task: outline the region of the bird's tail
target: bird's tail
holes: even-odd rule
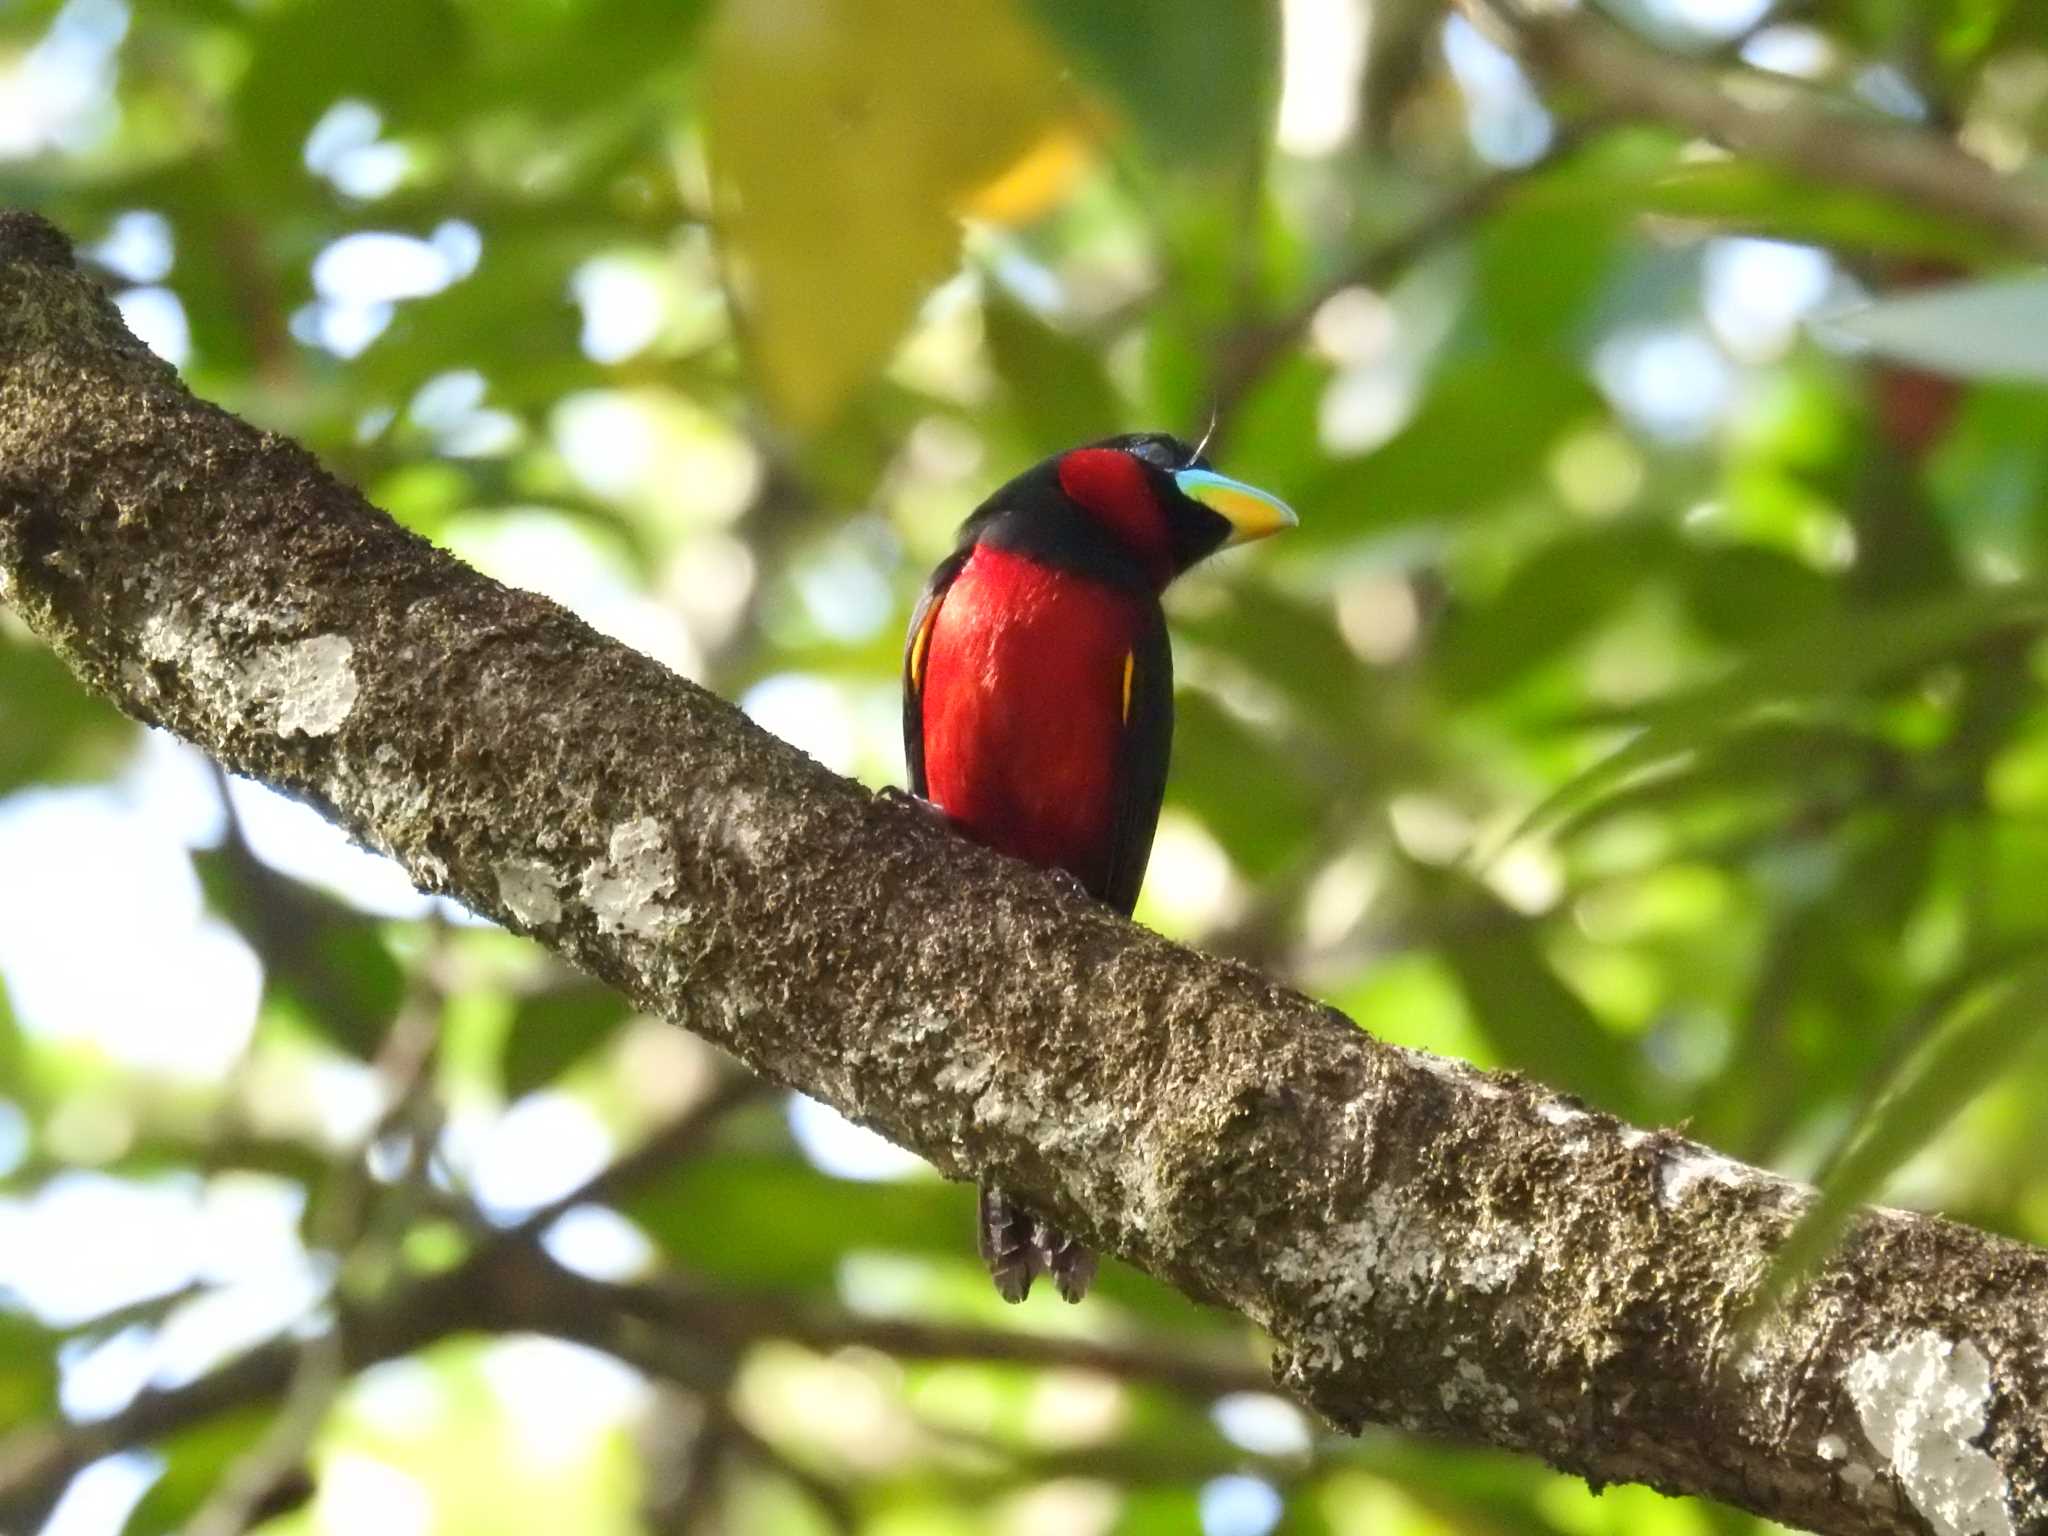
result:
[[[1071,1303],[1081,1300],[1096,1272],[1096,1255],[1071,1236],[1056,1229],[992,1185],[979,1188],[978,1245],[996,1287],[1005,1300],[1014,1304],[1025,1300],[1037,1275],[1049,1275],[1062,1298]]]

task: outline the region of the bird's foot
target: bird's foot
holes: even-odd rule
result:
[[[1040,1221],[1035,1224],[1034,1239],[1043,1268],[1050,1276],[1062,1299],[1071,1304],[1080,1302],[1096,1275],[1097,1261],[1093,1252],[1073,1237]]]
[[[1041,1274],[1050,1276],[1061,1297],[1071,1304],[1082,1299],[1097,1272],[1096,1256],[1072,1236],[1051,1226],[996,1188],[984,1186],[979,1191],[978,1246],[998,1291],[1007,1302],[1018,1303],[1027,1298],[1035,1278]]]
[[[1013,1203],[999,1190],[990,1186],[979,1187],[977,1240],[979,1251],[999,1293],[1005,1301],[1016,1305],[1026,1299],[1039,1269],[1039,1253],[1032,1239],[1036,1222],[1027,1210]]]

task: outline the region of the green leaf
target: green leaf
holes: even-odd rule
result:
[[[1881,737],[1833,722],[1770,718],[1733,726],[1692,753],[1643,772],[1556,822],[1555,834],[1563,840],[1622,816],[1649,813],[1674,818],[1704,807],[1728,806],[1752,812],[1757,818],[1781,818],[1786,797],[1799,796],[1810,802],[1832,795],[1852,797],[1867,793],[1867,784],[1890,764],[1894,751]]]
[[[1809,624],[1833,611],[1839,601],[1834,585],[1817,570],[1774,549],[1750,542],[1690,548],[1674,568],[1692,619],[1713,640],[1744,646],[1797,623]]]
[[[1976,992],[1954,1010],[1919,1051],[1910,1054],[1890,1077],[1881,1100],[1852,1132],[1844,1155],[1822,1182],[1819,1195],[1777,1252],[1771,1271],[1752,1306],[1753,1318],[1785,1294],[1829,1254],[1857,1207],[1877,1194],[1891,1173],[1935,1139],[1962,1110],[2026,1051],[2048,1037],[2048,961],[2031,964],[1993,988]]]
[[[68,779],[109,769],[117,752],[133,740],[133,727],[106,704],[87,692],[54,655],[38,644],[10,641],[0,636],[0,795],[22,784]]]
[[[255,174],[266,187],[300,179],[303,144],[314,123],[340,98],[357,97],[399,114],[417,98],[430,99],[441,80],[465,67],[469,34],[462,12],[449,0],[291,0],[269,8],[250,33],[254,48],[236,104],[236,124],[232,139],[239,174]]]
[[[376,1053],[404,999],[406,974],[373,924],[358,921],[332,924],[314,936],[303,966],[289,969],[277,978],[282,991],[297,1000],[316,1029],[340,1048],[367,1060]]]
[[[1517,569],[1501,592],[1485,605],[1454,611],[1440,630],[1433,654],[1447,693],[1455,699],[1474,698],[1504,690],[1591,633],[1603,619],[1657,578],[1680,550],[1676,539],[1666,527],[1648,522],[1610,525],[1553,540]]]
[[[437,293],[400,305],[388,331],[352,366],[352,384],[370,398],[400,401],[437,374],[480,365],[489,386],[489,406],[537,412],[571,391],[608,384],[612,377],[584,356],[579,343],[580,322],[569,284],[576,267],[617,237],[617,228],[597,220],[583,221],[564,209],[544,230],[506,232],[489,219],[478,223],[484,251],[475,272]]]
[[[1290,754],[1271,733],[1254,730],[1233,717],[1202,692],[1183,689],[1175,699],[1176,752],[1168,792],[1174,803],[1192,811],[1250,879],[1265,880],[1306,853],[1316,826],[1317,795],[1298,756]]]
[[[792,1160],[735,1155],[697,1158],[624,1201],[622,1212],[645,1228],[666,1256],[707,1278],[749,1285],[820,1287],[831,1285],[840,1257],[854,1249],[884,1249],[967,1259],[973,1255],[973,1194],[965,1185],[928,1179],[865,1183],[833,1179]]]
[[[1579,367],[1568,357],[1543,354],[1503,353],[1462,361],[1446,369],[1432,384],[1414,420],[1387,444],[1362,457],[1338,462],[1303,484],[1296,495],[1302,526],[1287,536],[1294,551],[1351,542],[1361,536],[1424,520],[1450,523],[1475,518],[1511,498],[1541,496],[1545,456],[1565,429],[1604,410]]]
[[[1123,426],[1125,410],[1111,385],[1097,349],[1058,330],[1006,298],[993,297],[984,308],[984,328],[991,361],[1007,387],[1009,399],[1023,425],[1032,456],[1042,456],[1109,434]]]
[[[0,1311],[0,1428],[48,1422],[56,1411],[58,1378],[56,1359],[59,1338],[18,1313]]]
[[[1224,471],[1292,501],[1299,478],[1325,460],[1319,437],[1320,406],[1334,373],[1327,361],[1305,350],[1293,350],[1266,367],[1231,415],[1229,435],[1216,456]],[[1193,400],[1193,412],[1207,412],[1208,399]],[[1207,422],[1201,415],[1188,428],[1197,433]]]
[[[1165,1485],[1133,1488],[1124,1495],[1115,1524],[1110,1527],[1110,1536],[1174,1536],[1203,1529],[1198,1490],[1190,1486]]]
[[[705,0],[552,0],[544,5],[471,6],[466,16],[474,45],[468,67],[439,90],[415,101],[406,121],[458,127],[467,119],[515,104],[519,114],[587,133],[590,123],[643,96],[654,96],[688,60],[709,7]],[[593,82],[603,82],[604,90],[594,93]]]
[[[158,1449],[165,1463],[163,1472],[135,1508],[123,1530],[123,1536],[167,1536],[180,1529],[195,1515],[237,1460],[257,1444],[272,1416],[269,1410],[249,1408],[207,1420],[168,1439]]]
[[[578,983],[520,999],[514,1010],[501,1063],[504,1088],[508,1098],[517,1098],[556,1079],[613,1037],[631,1014],[631,1007],[614,988]]]
[[[1305,720],[1329,723],[1335,733],[1345,732],[1348,722],[1363,717],[1358,701],[1371,684],[1359,674],[1359,663],[1340,635],[1327,603],[1304,601],[1259,584],[1235,583],[1222,601],[1191,614],[1172,616],[1176,635],[1212,649],[1282,694]]]
[[[1909,674],[2009,624],[2040,625],[2044,620],[2043,596],[2037,589],[2015,584],[1882,609],[1849,611],[1828,617],[1761,648],[1720,680],[1685,692],[1647,712],[1649,723],[1631,742],[1574,777],[1537,806],[1510,835],[1509,841],[1558,823],[1646,771],[1703,748],[1720,733],[1755,720],[1759,711],[1850,693]]]
[[[1582,342],[1581,331],[1617,264],[1624,221],[1621,209],[1611,201],[1558,206],[1558,199],[1539,192],[1494,212],[1482,225],[1474,248],[1477,267],[1474,297],[1490,339],[1504,351],[1531,355],[1560,354]]]
[[[26,1048],[10,999],[4,975],[0,975],[0,1099],[23,1094],[26,1088],[23,1071]]]
[[[1081,76],[1121,104],[1152,155],[1164,165],[1210,168],[1240,165],[1262,139],[1279,93],[1279,7],[1268,0],[1218,0],[1193,15],[1181,0],[1124,0],[1109,6],[1094,0],[1029,0],[1029,9],[1068,50]]]
[[[210,905],[244,934],[265,961],[267,990],[294,1010],[311,1030],[347,1054],[367,1061],[376,1053],[403,999],[407,978],[376,925],[334,898],[252,862],[252,857],[232,848],[194,853],[192,861]]]
[[[1627,195],[1645,211],[1719,223],[1746,234],[1836,247],[1850,251],[1888,251],[1906,255],[1949,258],[1969,263],[2012,257],[2013,249],[1994,234],[1860,191],[1803,179],[1748,160],[1694,161],[1668,169]]]
[[[1423,889],[1432,890],[1431,909],[1455,936],[1442,946],[1442,954],[1466,995],[1474,1024],[1505,1066],[1536,1073],[1604,1110],[1628,1117],[1638,1105],[1639,1089],[1632,1047],[1607,1030],[1553,969],[1539,947],[1533,924],[1476,883],[1450,872],[1422,871]]]

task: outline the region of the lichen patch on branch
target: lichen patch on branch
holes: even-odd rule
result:
[[[275,729],[282,735],[301,734],[317,737],[332,734],[348,719],[360,691],[352,664],[354,645],[346,636],[327,634],[292,643],[257,647],[239,666],[239,685],[254,706],[272,711]]]
[[[581,878],[581,893],[603,934],[622,933],[641,938],[655,938],[665,931],[675,916],[664,899],[677,888],[677,864],[665,830],[654,818],[643,816],[615,827],[610,836],[607,856],[588,865]]]
[[[326,633],[295,641],[230,644],[180,606],[174,606],[144,622],[139,636],[142,655],[150,664],[188,671],[192,686],[212,694],[216,706],[231,723],[287,736],[325,737],[339,730],[354,710],[361,690],[353,662],[355,646],[345,635]],[[129,680],[147,686],[146,672]]]
[[[1338,1424],[1401,1423],[1533,1452],[1592,1477],[1708,1494],[1830,1536],[2000,1536],[2048,1529],[2048,1253],[1924,1215],[1867,1216],[1730,1371],[1728,1331],[1794,1215],[1791,1186],[1664,1132],[1637,1131],[1537,1084],[1382,1044],[1324,1005],[1048,891],[1043,875],[893,813],[686,682],[536,597],[495,584],[388,520],[297,449],[196,400],[132,337],[47,224],[0,209],[0,589],[87,684],[247,775],[320,807],[427,887],[521,926],[646,1009],[697,1029],[769,1078],[823,1099],[958,1176],[993,1178],[1194,1298],[1234,1305],[1271,1331],[1286,1383]]]
[[[563,910],[558,891],[560,879],[550,867],[536,859],[511,859],[500,863],[496,870],[498,895],[506,910],[520,923],[531,929],[545,928],[559,921]]]
[[[1984,1354],[1969,1340],[1954,1342],[1925,1330],[1889,1349],[1868,1351],[1850,1364],[1842,1378],[1867,1436],[1937,1536],[2014,1536],[2007,1478],[1996,1460],[1974,1442],[1985,1432],[1992,1395],[1990,1369]]]
[[[1679,1205],[1704,1184],[1718,1184],[1735,1190],[1769,1184],[1782,1184],[1788,1189],[1794,1187],[1784,1181],[1774,1180],[1752,1168],[1694,1145],[1682,1143],[1665,1150],[1659,1158],[1656,1177],[1658,1198],[1667,1207]]]

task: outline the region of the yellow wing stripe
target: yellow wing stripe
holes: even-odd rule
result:
[[[923,673],[930,636],[941,605],[935,602],[931,606],[920,625],[912,645],[909,667],[911,685],[914,689],[923,687]]]
[[[1124,723],[1128,724],[1130,714],[1135,666],[1135,652],[1127,652],[1123,675],[1122,690],[1122,716]]]

